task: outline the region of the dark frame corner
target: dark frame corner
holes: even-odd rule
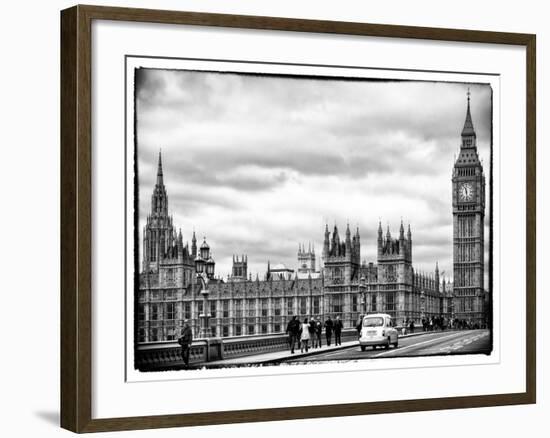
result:
[[[312,20],[107,7],[78,5],[61,12],[61,221],[61,427],[76,432],[91,432],[250,422],[432,410],[536,403],[536,108],[536,35],[525,34]],[[110,20],[307,32],[502,44],[525,46],[527,55],[526,70],[527,83],[526,98],[527,207],[526,212],[526,302],[528,319],[526,323],[526,392],[509,394],[331,405],[173,415],[99,419],[92,419],[92,404],[91,261],[91,187],[92,173],[91,150],[91,22],[100,19]]]

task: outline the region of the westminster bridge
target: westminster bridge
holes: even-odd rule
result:
[[[488,329],[420,331],[413,333],[400,332],[398,348],[376,349],[361,351],[358,342],[358,335],[356,329],[345,329],[342,333],[342,343],[338,346],[325,344],[320,348],[309,348],[307,352],[301,353],[299,347],[294,355],[289,351],[289,337],[284,334],[195,339],[190,348],[189,369],[274,364],[285,362],[297,362],[302,363],[335,360],[355,360],[388,357],[407,357],[431,355],[462,354],[490,354],[492,347],[492,336]],[[136,351],[136,368],[142,371],[178,370],[184,368],[181,352],[181,346],[175,341],[161,341],[138,344]]]

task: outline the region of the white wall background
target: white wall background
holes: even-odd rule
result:
[[[1,294],[0,399],[2,407],[0,430],[4,436],[58,436],[70,434],[58,428],[59,410],[59,73],[59,10],[74,5],[69,1],[47,1],[5,2],[0,19],[0,45],[2,56],[0,72],[0,183],[1,191],[0,238]],[[541,430],[547,422],[543,416],[550,406],[548,381],[543,374],[544,364],[548,364],[548,350],[541,349],[549,327],[543,319],[545,280],[542,275],[544,259],[543,247],[550,248],[549,233],[544,230],[543,223],[550,213],[543,199],[545,189],[543,169],[550,164],[542,146],[547,140],[549,128],[542,123],[549,118],[550,91],[545,82],[550,75],[548,56],[550,33],[545,2],[528,0],[517,2],[460,0],[453,3],[422,0],[385,2],[318,1],[184,0],[180,1],[112,0],[108,2],[88,1],[95,4],[323,19],[537,33],[538,122],[538,281],[538,404],[534,406],[505,407],[282,422],[105,434],[109,436],[173,436],[206,437],[218,434],[228,437],[247,436],[277,437],[282,435],[327,437],[345,434],[388,435],[408,438],[436,434],[445,438],[488,435],[503,437],[524,435],[528,431]]]

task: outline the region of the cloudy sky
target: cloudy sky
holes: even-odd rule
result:
[[[488,85],[433,82],[347,80],[150,69],[139,69],[136,74],[137,150],[140,201],[139,206],[140,231],[150,210],[150,201],[155,182],[158,153],[162,148],[164,178],[174,222],[189,242],[194,228],[200,241],[205,235],[216,261],[216,273],[224,277],[230,272],[232,254],[248,254],[249,272],[264,274],[268,260],[295,268],[298,244],[312,242],[320,259],[325,222],[331,230],[337,223],[342,237],[347,223],[361,230],[361,258],[375,262],[378,220],[397,237],[400,220],[411,224],[413,243],[413,262],[416,269],[433,271],[436,260],[447,277],[452,277],[451,173],[465,117],[467,88],[471,90],[471,110],[480,153],[488,180],[490,151],[491,109],[491,89]]]

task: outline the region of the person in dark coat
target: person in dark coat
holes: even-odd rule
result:
[[[192,330],[187,319],[184,320],[180,338],[179,337],[178,342],[181,346],[181,354],[186,368],[190,367],[189,366],[189,362],[190,350],[192,343],[193,337]]]
[[[411,320],[410,325],[409,323],[409,328],[411,333],[414,333],[415,327],[414,320]]]
[[[312,316],[309,322],[309,331],[311,343],[312,348],[316,348],[316,322],[314,318]]]
[[[328,318],[325,322],[324,327],[325,325],[325,332],[326,336],[327,346],[331,346],[332,331],[333,333],[334,324],[330,316],[328,316]]]
[[[361,337],[362,326],[363,318],[361,315],[358,319],[355,327],[357,331],[358,337]]]
[[[336,346],[341,345],[341,333],[343,328],[343,324],[338,315],[334,323],[335,344]]]
[[[301,326],[299,321],[295,315],[289,322],[287,326],[286,332],[289,336],[289,343],[290,349],[292,354],[294,354],[295,344],[299,340],[300,330]]]
[[[316,347],[317,345],[319,349],[320,348],[322,347],[322,333],[323,325],[321,321],[319,316],[318,315],[316,322],[315,333],[316,331]]]

